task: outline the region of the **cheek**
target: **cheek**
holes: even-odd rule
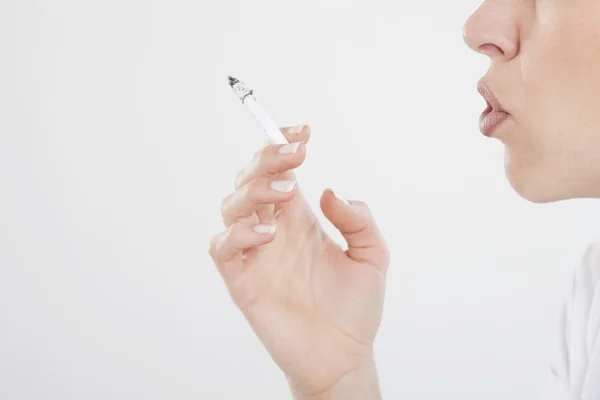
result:
[[[515,121],[514,129],[504,140],[506,147],[506,173],[515,190],[529,200],[543,202],[572,197],[585,197],[591,194],[591,188],[600,187],[600,1],[583,0],[551,1],[547,0],[541,10],[545,14],[529,26],[527,31],[522,32],[520,53],[513,65],[519,69],[519,80],[512,86],[515,103],[514,117]]]
[[[583,93],[579,89],[581,85],[577,80],[577,76],[582,72],[578,56],[579,50],[570,45],[571,39],[560,30],[545,32],[540,28],[538,32],[534,32],[521,47],[520,64],[523,82],[523,111],[527,111],[522,121],[539,126],[550,127],[560,125],[565,122],[564,119],[581,108],[582,103],[580,99]]]
[[[537,157],[547,158],[546,162],[561,163],[561,168],[565,167],[564,163],[577,164],[578,160],[591,147],[595,147],[594,151],[598,151],[597,128],[600,122],[600,24],[576,14],[565,12],[564,16],[568,22],[539,24],[534,27],[523,40],[519,62],[523,80],[519,123],[527,136],[528,147],[538,153]],[[598,18],[600,22],[600,8],[598,8]]]
[[[539,3],[538,17],[528,30],[524,30],[519,58],[527,105],[533,106],[531,111],[539,111],[545,114],[549,124],[562,126],[580,123],[596,122],[600,101],[599,91],[600,87],[600,1],[593,0],[556,1]]]

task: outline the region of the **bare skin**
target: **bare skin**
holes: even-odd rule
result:
[[[381,319],[386,271],[388,264],[388,250],[367,207],[361,202],[346,203],[327,190],[322,194],[321,207],[325,215],[340,231],[349,243],[346,251],[325,234],[297,185],[288,193],[272,190],[270,183],[280,181],[295,181],[295,174],[289,170],[300,166],[305,158],[310,129],[305,126],[300,133],[290,135],[287,128],[282,129],[288,140],[297,146],[296,153],[279,154],[282,145],[265,146],[238,176],[236,182],[237,191],[223,201],[222,213],[227,230],[213,239],[210,252],[227,284],[231,296],[275,361],[285,373],[296,399],[317,399],[341,396],[346,399],[359,398],[377,398],[379,392],[372,346]],[[275,233],[256,233],[252,227],[267,224],[276,224]]]
[[[373,352],[373,345],[381,320],[389,255],[388,249],[367,206],[359,201],[344,202],[327,189],[321,196],[321,211],[346,239],[347,249],[340,247],[325,234],[297,185],[292,170],[304,163],[310,132],[309,127],[305,125],[299,133],[292,134],[289,127],[281,130],[298,148],[286,147],[287,153],[280,153],[281,145],[265,146],[236,178],[236,191],[224,199],[222,213],[226,229],[212,239],[209,252],[223,277],[233,299],[286,377],[295,400],[372,400],[381,398]],[[465,24],[465,42],[474,50],[490,58],[490,68],[483,81],[510,116],[491,135],[504,144],[506,151],[505,169],[509,181],[521,196],[533,202],[545,202],[584,197],[600,197],[600,46],[600,2],[593,0],[486,0]]]

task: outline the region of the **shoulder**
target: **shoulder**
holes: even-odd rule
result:
[[[560,360],[555,367],[555,372],[559,377],[572,399],[596,399],[600,397],[600,367],[600,240],[588,246],[574,272],[568,298],[564,304],[561,316],[560,343]]]
[[[600,399],[600,338],[600,240],[588,246],[574,272],[568,296],[564,302],[560,316],[560,327],[558,333],[558,341],[555,351],[554,361],[550,367],[544,399],[551,400],[577,400]]]
[[[582,291],[587,292],[597,287],[600,281],[600,241],[596,241],[589,246],[585,252],[578,268],[576,269],[572,289],[573,294],[578,291]]]
[[[572,281],[572,285],[566,306],[567,319],[566,322],[569,335],[573,341],[582,341],[579,343],[572,343],[572,347],[581,347],[581,352],[589,354],[595,349],[595,345],[600,332],[600,241],[597,241],[588,247],[575,271]],[[585,361],[589,361],[589,357],[585,357]]]
[[[585,331],[585,343],[580,343],[580,345],[585,345],[585,350],[592,351],[592,342],[596,342],[600,327],[600,241],[597,241],[588,247],[574,273],[569,296],[565,305],[567,329],[573,340],[582,340]]]

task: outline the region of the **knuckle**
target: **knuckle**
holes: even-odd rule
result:
[[[240,247],[244,243],[244,239],[245,235],[244,236],[245,227],[242,223],[238,222],[234,222],[227,230],[226,239],[228,249],[229,248]]]
[[[352,200],[352,204],[356,207],[362,209],[367,212],[369,211],[369,207],[364,201],[358,200]]]
[[[258,178],[247,183],[244,187],[244,201],[249,203],[256,204],[261,203],[265,196],[265,189],[268,180],[265,178]]]
[[[264,189],[265,185],[267,185],[268,178],[258,178],[248,183],[247,188],[248,186],[248,195],[252,200],[256,200],[259,196],[258,196]]]
[[[244,169],[242,170],[240,170],[235,176],[234,180],[234,184],[236,188],[239,188],[243,179],[246,170]]]
[[[262,174],[268,176],[277,173],[280,168],[277,166],[282,162],[278,156],[278,145],[272,145],[264,149],[260,162]]]
[[[256,186],[255,181],[250,181],[239,188],[237,192],[239,197],[242,201],[246,201],[251,200],[253,193],[253,188]]]
[[[221,238],[220,234],[212,237],[210,241],[209,246],[208,252],[211,257],[215,260],[216,260],[217,256],[217,246]]]
[[[254,163],[259,163],[263,160],[265,151],[268,147],[269,146],[264,146],[257,150],[256,150],[252,159]]]
[[[235,222],[227,228],[227,238],[234,238],[239,235],[243,227],[241,223],[237,222]]]
[[[389,248],[388,244],[384,242],[382,245],[384,258],[384,261],[386,265],[390,262],[391,254],[390,248]]]
[[[257,155],[256,159],[259,164],[259,165],[263,166],[267,164],[269,160],[270,151],[270,146],[265,146],[267,147],[262,148]]]
[[[224,214],[226,213],[229,208],[231,203],[231,199],[233,194],[229,194],[229,195],[222,199],[221,204],[221,213]]]
[[[388,250],[388,252],[385,252],[383,258],[381,268],[386,269],[389,267],[391,261],[391,257]]]

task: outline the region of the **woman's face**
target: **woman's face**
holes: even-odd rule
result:
[[[471,48],[488,56],[491,62],[490,68],[481,82],[498,99],[501,108],[510,115],[494,129],[490,136],[499,139],[506,147],[506,173],[511,184],[522,197],[535,202],[546,202],[578,197],[600,197],[600,0],[486,0],[465,24],[464,39]]]

